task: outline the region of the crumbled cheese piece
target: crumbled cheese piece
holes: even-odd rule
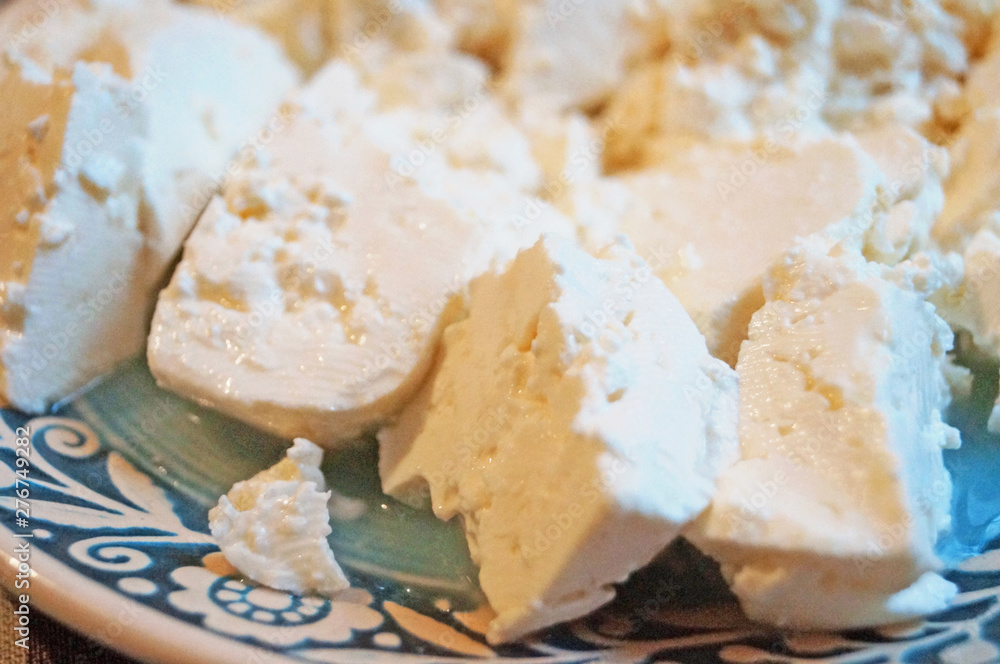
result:
[[[468,317],[447,329],[440,363],[419,396],[393,426],[380,432],[380,472],[386,493],[414,501],[428,484],[433,511],[443,520],[461,514],[473,559],[481,566],[480,583],[497,616],[487,632],[491,642],[508,641],[550,625],[583,615],[613,598],[613,587],[656,555],[711,499],[716,474],[734,460],[736,383],[733,370],[709,356],[702,337],[678,302],[631,249],[614,245],[595,259],[561,237],[547,236],[520,254],[506,273],[485,275],[472,284]]]
[[[764,137],[782,140],[794,134],[900,125],[918,128],[934,120],[935,104],[958,95],[959,84],[968,67],[963,21],[945,10],[939,2],[924,2],[916,9],[901,1],[879,3],[812,0],[791,6],[766,0],[753,0],[741,3],[695,3],[684,32],[674,37],[662,56],[635,65],[606,108],[610,116],[628,118],[614,135],[608,151],[608,165],[616,169],[639,167],[653,163],[679,140],[745,141]]]
[[[347,588],[351,585],[336,561],[327,539],[332,531],[327,505],[332,495],[325,488],[325,480],[319,468],[323,451],[306,439],[296,439],[284,460],[247,480],[236,483],[209,513],[209,528],[225,558],[244,575],[264,586],[297,594],[316,593],[329,596]]]
[[[943,462],[942,449],[959,446],[959,433],[941,420],[951,397],[944,373],[953,335],[923,295],[899,287],[889,268],[868,262],[854,249],[814,235],[776,262],[764,281],[767,304],[755,316],[739,358],[741,461],[723,473],[711,508],[685,534],[722,565],[723,572],[749,617],[772,624],[800,629],[842,629],[902,621],[944,608],[957,589],[933,573],[942,566],[934,551],[938,534],[950,524],[951,480]]]
[[[948,294],[940,304],[944,316],[953,326],[970,331],[976,346],[993,357],[1000,358],[1000,283],[1000,214],[996,214],[970,241],[964,252],[964,278],[960,287]]]

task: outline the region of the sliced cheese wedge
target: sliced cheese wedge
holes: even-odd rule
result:
[[[506,272],[485,275],[472,284],[469,317],[447,328],[440,362],[418,398],[405,409],[398,422],[380,433],[380,473],[386,493],[418,503],[429,485],[430,504],[442,520],[461,515],[472,557],[481,567],[480,584],[497,616],[487,632],[491,642],[503,642],[584,615],[613,598],[613,586],[652,559],[709,503],[718,473],[736,458],[736,381],[732,369],[709,356],[702,336],[676,300],[630,247],[612,246],[595,259],[564,238],[548,236],[521,253]]]
[[[950,523],[951,478],[943,463],[942,449],[959,446],[959,432],[943,422],[942,413],[951,400],[945,373],[953,334],[925,297],[949,281],[930,266],[903,265],[893,270],[866,260],[855,248],[813,235],[777,261],[764,281],[767,304],[755,315],[739,357],[741,461],[724,472],[710,509],[684,534],[718,562],[748,617],[770,624],[799,629],[846,629],[898,622],[943,609],[957,589],[934,573],[943,567],[934,550],[938,536]]]

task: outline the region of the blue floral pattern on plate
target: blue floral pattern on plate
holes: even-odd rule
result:
[[[460,531],[382,497],[374,472],[374,451],[370,442],[337,455],[324,467],[335,491],[333,511],[337,525],[331,543],[355,586],[337,599],[300,598],[247,583],[225,564],[207,533],[206,509],[228,485],[270,464],[281,455],[283,444],[158,391],[141,361],[131,363],[56,417],[28,418],[12,411],[0,411],[0,521],[9,531],[32,534],[32,544],[84,577],[150,608],[204,630],[205,638],[229,639],[293,658],[320,662],[492,658],[545,662],[648,661],[755,663],[805,660],[982,664],[1000,659],[1000,504],[995,477],[1000,477],[1000,446],[973,425],[991,403],[985,381],[955,418],[967,418],[965,449],[947,460],[957,478],[954,533],[942,546],[943,555],[967,558],[947,575],[962,591],[952,608],[919,624],[833,635],[781,633],[746,622],[733,603],[712,564],[682,542],[624,586],[614,604],[573,625],[562,626],[522,644],[493,647],[482,636],[483,611]],[[14,519],[17,429],[30,428],[30,526],[21,530]]]

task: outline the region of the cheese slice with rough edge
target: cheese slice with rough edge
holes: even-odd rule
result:
[[[630,247],[615,245],[593,258],[564,237],[544,236],[535,246],[521,252],[507,271],[483,276],[472,284],[468,317],[447,329],[440,362],[418,398],[405,409],[398,422],[380,432],[380,472],[385,492],[414,503],[428,497],[439,519],[461,516],[473,559],[480,565],[480,584],[497,615],[486,634],[492,643],[510,641],[553,624],[579,617],[613,599],[613,586],[653,559],[712,499],[716,475],[736,458],[735,409],[737,387],[733,370],[708,354],[703,338],[681,306]]]
[[[453,167],[436,149],[416,171],[403,175],[392,170],[393,151],[414,144],[410,126],[393,113],[379,113],[374,99],[340,94],[350,86],[365,91],[351,66],[334,61],[288,103],[289,123],[258,156],[242,164],[222,193],[212,201],[186,244],[184,256],[169,287],[161,294],[148,345],[149,364],[160,385],[284,437],[305,436],[324,446],[336,445],[384,422],[413,396],[427,372],[443,328],[457,315],[468,281],[494,266],[504,264],[547,229],[573,233],[573,223],[527,194],[491,166]]]
[[[926,297],[948,278],[913,279],[913,273],[924,268],[904,264],[892,269],[868,261],[854,248],[819,235],[804,240],[772,266],[764,282],[767,304],[755,314],[739,359],[741,460],[722,474],[710,509],[684,534],[717,561],[749,618],[794,629],[844,629],[900,622],[945,608],[957,589],[935,574],[943,566],[935,553],[936,538],[950,523],[951,478],[943,463],[942,449],[958,447],[960,434],[941,419],[951,397],[945,374],[953,336]]]
[[[43,412],[142,349],[152,305],[169,266],[212,191],[225,175],[228,160],[240,149],[253,149],[253,138],[297,77],[276,46],[256,31],[228,24],[207,14],[163,3],[97,2],[90,4],[68,2],[31,40],[9,44],[0,74],[0,101],[6,121],[0,133],[4,178],[0,220],[0,401],[29,412]],[[24,3],[13,3],[0,12],[0,25],[17,25]],[[204,58],[218,65],[205,69]]]

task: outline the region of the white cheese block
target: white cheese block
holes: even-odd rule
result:
[[[227,162],[240,148],[253,150],[255,136],[296,76],[273,44],[254,31],[230,25],[200,12],[151,4],[148,11],[126,3],[111,13],[107,3],[97,2],[88,11],[70,3],[31,44],[42,62],[27,59],[28,45],[0,74],[3,113],[2,144],[7,147],[0,159],[3,173],[18,174],[4,179],[0,231],[0,401],[29,412],[42,412],[141,349],[156,292],[173,258],[218,181],[226,174]],[[74,57],[108,59],[106,64],[72,65]],[[99,18],[104,31],[90,30]],[[218,65],[205,68],[206,59]],[[78,28],[70,19],[81,18]]]
[[[684,534],[717,561],[749,618],[795,629],[842,629],[898,622],[945,608],[956,588],[933,574],[942,567],[934,551],[938,534],[950,524],[951,479],[943,463],[942,450],[960,445],[959,433],[941,420],[951,397],[945,374],[953,334],[922,293],[903,288],[923,266],[902,265],[894,270],[869,262],[855,249],[816,235],[804,241],[775,264],[764,282],[767,304],[753,318],[748,339],[739,355],[741,460],[722,474],[711,508]],[[927,292],[947,283],[949,276],[928,274]]]
[[[104,66],[78,65],[71,73],[60,69],[53,76],[37,71],[33,78],[18,66],[11,69],[0,83],[0,103],[5,120],[0,143],[11,148],[0,155],[2,212],[0,216],[0,402],[28,412],[41,412],[142,347],[148,305],[160,275],[145,270],[146,243],[138,219],[144,192],[138,174],[146,147],[148,116],[143,109],[124,117],[117,108],[129,99],[129,85]],[[77,153],[85,145],[86,157]]]
[[[432,508],[442,520],[461,515],[473,559],[481,566],[480,584],[497,615],[486,634],[491,642],[511,641],[541,628],[584,615],[614,597],[613,587],[656,555],[711,499],[717,474],[736,458],[735,407],[737,387],[733,370],[708,355],[704,340],[678,302],[631,249],[615,245],[595,259],[564,238],[547,236],[520,254],[506,272],[486,275],[472,283],[469,316],[447,329],[440,362],[418,398],[406,408],[396,424],[380,432],[380,472],[385,492],[416,503],[428,485]]]
[[[225,558],[245,576],[267,587],[302,595],[315,593],[330,596],[349,587],[350,583],[335,559],[327,539],[332,531],[328,506],[332,494],[325,490],[325,480],[319,468],[323,451],[306,439],[297,439],[281,462],[247,480],[236,483],[209,513],[209,528]]]
[[[740,148],[699,146],[677,154],[660,168],[622,176],[621,180],[635,199],[620,220],[620,230],[629,236],[659,276],[679,298],[707,338],[711,353],[734,365],[751,316],[763,303],[760,281],[766,267],[800,237],[823,231],[842,237],[857,236],[871,254],[891,262],[926,242],[931,223],[940,205],[940,169],[927,158],[928,144],[911,133],[887,134],[866,139],[877,159],[871,159],[851,137],[816,138],[785,146],[769,141]],[[899,182],[889,182],[876,163],[881,161]]]
[[[379,145],[406,146],[411,126],[375,112],[360,125],[353,97],[337,106],[328,103],[350,88],[351,68],[333,62],[289,106],[288,125],[258,158],[243,163],[220,197],[212,201],[187,243],[184,257],[158,305],[149,344],[149,365],[162,386],[285,437],[306,436],[322,445],[336,444],[380,423],[404,405],[422,381],[436,349],[440,331],[450,321],[469,280],[496,264],[505,263],[548,228],[572,233],[572,223],[544,207],[493,169],[453,168],[443,164],[439,150],[407,178],[392,172],[389,153]]]

